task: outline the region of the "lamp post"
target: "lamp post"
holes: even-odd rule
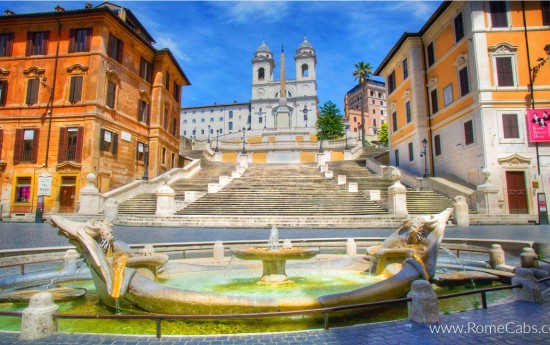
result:
[[[209,144],[211,143],[210,138],[211,129],[211,125],[209,123],[208,128],[208,136],[207,143]]]
[[[304,105],[303,113],[304,113],[305,126],[307,129],[308,125],[308,112],[309,110],[307,109],[307,105]]]
[[[246,154],[245,148],[246,136],[246,130],[244,126],[242,129],[243,133],[242,142],[243,147],[242,148],[242,154]]]
[[[428,142],[426,138],[425,137],[422,141],[423,150],[420,155],[420,156],[424,158],[425,165],[425,169],[423,177],[426,178],[430,176],[428,168],[427,157],[427,146]]]
[[[46,115],[48,118],[48,130],[47,134],[46,147],[44,167],[48,167],[48,162],[49,148],[51,132],[52,121],[53,111],[53,102],[54,88],[46,84],[47,79],[48,78],[44,76],[41,78],[37,76],[36,78],[41,85],[46,88],[50,96],[46,108]]]
[[[348,128],[350,127],[346,126],[345,127],[345,149],[346,151],[349,150],[348,139]]]
[[[216,132],[217,136],[216,134],[216,145],[215,152],[219,152],[219,134],[221,133],[221,129],[217,129]]]
[[[264,130],[266,127],[266,115],[265,117],[266,112],[262,111],[262,108],[259,108],[258,112],[256,113],[259,117],[261,121],[262,117],[263,114],[264,117]]]
[[[149,154],[149,146],[148,144],[144,144],[144,173],[142,179],[143,180],[148,180],[148,172]]]

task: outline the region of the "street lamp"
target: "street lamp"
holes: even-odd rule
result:
[[[244,126],[242,129],[243,133],[242,142],[243,147],[242,148],[242,154],[245,154],[246,153],[245,148],[246,133],[246,129]]]
[[[209,123],[208,128],[208,137],[207,142],[209,145],[211,141],[210,140],[211,126]]]
[[[41,85],[46,88],[50,96],[47,105],[46,110],[46,114],[48,117],[48,130],[47,134],[46,147],[44,167],[48,167],[48,161],[50,140],[51,132],[52,121],[53,111],[53,104],[54,88],[46,84],[47,79],[44,75],[41,79],[38,75],[36,78]],[[54,83],[55,81],[55,75],[54,77]]]
[[[348,139],[348,128],[350,127],[346,126],[345,127],[345,149],[346,151],[349,150]]]
[[[219,152],[219,134],[221,133],[221,129],[217,129],[216,132],[217,136],[216,137],[216,145],[215,152]]]
[[[304,113],[305,126],[307,129],[308,125],[308,112],[307,105],[304,105],[303,113]]]
[[[422,141],[423,150],[420,155],[420,156],[424,158],[425,165],[425,169],[423,177],[426,178],[430,176],[428,169],[427,156],[427,146],[428,142],[427,139],[424,138]]]
[[[262,119],[262,115],[264,115],[264,130],[266,127],[266,115],[265,117],[266,112],[262,111],[262,108],[259,108],[259,110],[256,114],[259,116],[260,120]]]

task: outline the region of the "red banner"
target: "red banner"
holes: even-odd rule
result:
[[[550,108],[545,109],[529,109],[527,112],[527,124],[530,142],[550,142]]]

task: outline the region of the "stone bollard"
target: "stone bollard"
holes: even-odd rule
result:
[[[505,264],[505,253],[502,248],[501,245],[497,244],[492,244],[491,248],[489,252],[490,256],[490,260],[489,261],[491,268],[495,269],[499,266]]]
[[[57,312],[59,308],[53,301],[53,295],[48,292],[40,292],[32,296],[29,302],[29,306],[23,311],[21,322],[21,326],[20,339],[25,340],[30,340],[43,338],[55,334],[57,331],[56,323],[52,315]]]
[[[406,295],[413,300],[408,303],[408,312],[409,320],[419,323],[425,324],[426,323],[435,323],[439,322],[439,313],[437,300],[437,296],[433,290],[429,281],[423,280],[417,280],[412,283],[410,292]]]
[[[337,184],[340,185],[345,185],[347,183],[346,180],[347,179],[346,175],[338,175],[337,179],[338,177]]]
[[[352,182],[348,183],[348,192],[350,192],[357,193],[358,191],[358,183],[356,182]]]
[[[96,175],[90,172],[86,177],[89,184],[80,190],[80,206],[78,212],[80,214],[85,214],[89,215],[94,214],[99,214],[100,202],[101,196],[99,190],[95,187],[94,182],[96,179]]]
[[[540,286],[533,273],[530,269],[526,268],[518,268],[514,271],[515,275],[512,279],[512,285],[522,284],[522,287],[513,289],[513,296],[515,301],[539,302],[539,303],[543,301],[542,295],[541,291]]]
[[[325,164],[319,166],[321,174],[322,173],[323,173],[327,172],[329,168],[328,165],[323,165]]]
[[[293,246],[290,239],[286,239],[283,241],[282,248],[285,249],[292,249],[293,247]]]
[[[346,244],[346,254],[351,257],[355,257],[357,253],[357,246],[353,238],[348,238]]]
[[[333,176],[333,171],[327,171],[324,173],[324,177],[328,179],[332,179],[334,175]]]
[[[213,257],[215,261],[219,262],[223,261],[225,256],[225,252],[223,244],[221,241],[217,241],[214,243],[213,250]]]
[[[217,183],[208,183],[208,193],[218,193],[221,188],[219,184]]]
[[[72,273],[76,273],[76,272],[78,268],[78,264],[80,257],[80,255],[76,250],[72,249],[68,249],[63,258],[63,269],[68,272]]]
[[[397,180],[393,185],[388,188],[388,199],[389,209],[390,213],[396,216],[404,217],[408,215],[407,204],[407,191],[405,186],[404,186]]]
[[[156,193],[157,199],[157,206],[155,214],[157,216],[170,216],[174,215],[175,211],[175,191],[168,185],[164,184],[158,188]]]
[[[459,195],[454,198],[453,209],[454,207],[453,216],[453,223],[459,226],[470,226],[470,221],[468,205],[464,196]]]
[[[118,205],[116,201],[112,199],[107,199],[104,204],[104,213],[105,217],[110,223],[114,223],[118,217]]]
[[[523,268],[533,268],[538,267],[538,257],[533,248],[527,247],[525,247],[520,255],[520,260],[522,269]]]

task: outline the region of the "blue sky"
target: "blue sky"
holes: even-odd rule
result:
[[[274,54],[276,63],[275,78],[279,78],[281,44],[285,45],[287,79],[294,79],[295,73],[293,57],[305,34],[316,50],[318,94],[320,104],[331,100],[343,111],[344,94],[356,84],[352,75],[354,64],[360,61],[370,62],[374,71],[404,31],[417,32],[439,5],[440,1],[318,1],[283,2],[251,1],[243,2],[221,1],[110,1],[130,9],[155,38],[157,48],[170,48],[193,85],[183,88],[182,106],[187,107],[216,103],[245,102],[250,101],[252,72],[250,62],[256,49],[264,39]],[[52,2],[3,1],[0,10],[10,9],[17,13],[40,12],[51,11],[58,4],[67,9],[83,8],[85,2],[62,1]],[[95,5],[102,3],[91,1]]]

